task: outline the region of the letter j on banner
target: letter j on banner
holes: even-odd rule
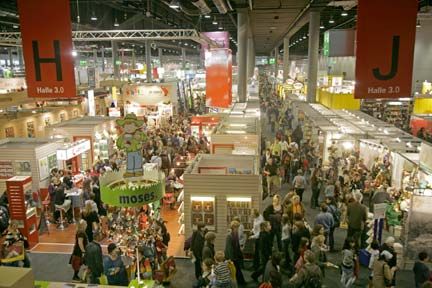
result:
[[[70,0],[18,0],[18,7],[21,33],[25,64],[26,62],[26,78],[29,97],[54,98],[63,98],[76,97],[76,92],[74,70],[74,61],[72,53],[72,36],[70,16]]]
[[[358,99],[411,97],[413,61],[416,27],[416,23],[418,0],[358,0],[356,64],[355,78],[355,89],[354,96]]]

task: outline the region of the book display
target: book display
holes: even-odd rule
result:
[[[195,225],[199,223],[199,222],[203,222],[209,230],[216,230],[215,223],[215,201],[214,197],[191,197],[192,205],[191,204],[192,210],[191,214],[192,218],[192,224]]]
[[[252,198],[233,198],[235,197],[229,198],[228,196],[227,201],[227,223],[228,225],[233,221],[236,216],[240,218],[240,222],[243,224],[245,231],[249,231],[253,228],[252,225]]]

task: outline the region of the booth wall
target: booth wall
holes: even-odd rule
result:
[[[47,136],[45,133],[46,119],[49,118],[50,120],[50,125],[58,123],[62,121],[61,116],[59,115],[63,114],[64,116],[63,122],[65,120],[76,118],[81,116],[84,114],[84,110],[81,105],[66,107],[56,108],[51,108],[52,111],[48,112],[35,114],[31,114],[28,116],[20,116],[20,112],[18,115],[19,118],[15,119],[0,119],[0,138],[7,138],[6,129],[10,129],[12,126],[14,133],[14,137],[19,138],[43,138]],[[34,132],[34,137],[29,137],[29,132],[27,126],[29,122],[33,122]]]
[[[222,152],[215,151],[215,147],[219,146],[232,145],[234,150],[236,145],[242,145],[239,143],[247,143],[252,146],[254,146],[255,151],[256,155],[259,155],[259,143],[260,143],[257,135],[253,134],[243,134],[239,135],[227,134],[212,134],[211,139],[211,153],[214,154],[228,154],[221,151]]]
[[[344,80],[355,80],[355,57],[351,56],[343,57],[324,57],[324,56],[320,58],[319,71],[327,71],[327,75],[332,75],[341,76],[345,73]]]
[[[193,230],[191,216],[192,207],[191,206],[191,196],[210,196],[215,198],[215,214],[216,231],[217,237],[215,243],[215,250],[224,250],[225,244],[225,239],[228,231],[227,214],[227,197],[251,197],[252,201],[252,209],[260,209],[261,198],[260,187],[260,176],[256,175],[216,175],[194,174],[184,174],[185,189],[184,204],[185,235],[187,239],[192,234]]]
[[[430,37],[432,33],[432,19],[425,19],[421,21],[421,27],[416,29],[416,38],[414,55],[413,74],[413,79],[412,92],[421,92],[421,86],[423,81],[427,80],[431,81],[432,79],[431,69],[432,65],[432,38]],[[432,104],[428,106],[431,108]]]

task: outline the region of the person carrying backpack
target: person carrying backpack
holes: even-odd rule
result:
[[[299,195],[300,199],[300,201],[302,201],[302,197],[305,189],[306,183],[305,177],[303,175],[303,171],[300,169],[298,169],[297,174],[298,175],[294,177],[293,181],[293,185],[295,189],[297,195]]]
[[[288,282],[295,287],[314,288],[322,288],[323,277],[320,268],[316,263],[315,255],[312,251],[308,250],[304,254],[304,258],[305,264],[300,269]]]

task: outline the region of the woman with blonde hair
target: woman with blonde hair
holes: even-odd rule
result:
[[[75,281],[79,281],[81,280],[78,275],[80,268],[83,263],[83,256],[85,252],[85,249],[88,243],[88,238],[86,233],[87,223],[84,219],[80,219],[76,227],[77,229],[75,237],[75,243],[72,254],[70,259],[70,263],[74,271],[73,280]]]
[[[96,231],[98,227],[99,222],[99,218],[97,212],[94,208],[95,205],[93,204],[94,202],[88,199],[85,203],[84,209],[82,213],[82,219],[86,221],[87,226],[85,230],[89,242],[93,242],[93,231]]]

